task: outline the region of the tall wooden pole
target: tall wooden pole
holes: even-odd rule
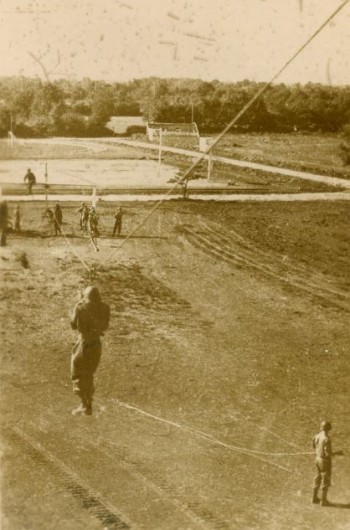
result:
[[[12,149],[13,147],[13,114],[11,109],[10,114],[10,145]]]
[[[208,173],[207,180],[209,181],[211,180],[212,166],[212,150],[210,150],[208,154]]]
[[[161,166],[162,148],[162,128],[160,128],[159,131],[159,148],[158,165],[158,177],[160,177],[161,173]]]
[[[46,161],[45,166],[45,194],[46,210],[48,210],[48,166]]]

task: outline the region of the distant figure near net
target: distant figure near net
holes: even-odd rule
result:
[[[20,208],[18,204],[15,209],[15,230],[18,234],[21,230],[21,219]]]
[[[7,246],[6,245],[7,240],[7,236],[8,214],[8,206],[6,201],[1,201],[0,204],[0,221],[1,243],[1,247]]]
[[[57,203],[56,203],[53,215],[54,228],[55,232],[55,236],[61,234],[61,227],[63,220],[63,215],[62,210],[59,204]]]
[[[122,227],[123,209],[120,207],[119,207],[114,217],[115,217],[115,221],[112,235],[114,238],[115,234],[116,232],[119,237],[121,232]]]
[[[91,207],[89,214],[88,223],[91,239],[96,251],[98,251],[99,250],[97,244],[97,238],[100,234],[98,227],[99,218],[96,211],[94,207]]]
[[[80,229],[82,230],[86,230],[87,228],[89,217],[89,211],[87,205],[83,202],[82,201],[80,208],[79,206],[78,212],[80,215],[80,220],[79,218],[80,225]]]
[[[34,174],[31,170],[30,168],[29,168],[24,178],[24,182],[28,181],[28,193],[31,194],[32,194],[32,188],[33,186],[36,182],[36,178]]]
[[[101,299],[100,293],[97,287],[91,286],[85,289],[82,299],[75,307],[71,321],[72,329],[79,331],[80,336],[72,354],[71,369],[71,375],[73,386],[73,392],[79,396],[81,400],[81,405],[72,411],[73,415],[79,414],[92,415],[92,400],[94,392],[94,374],[99,364],[101,356],[102,348],[100,338],[109,327],[110,309],[108,305],[103,303]]]

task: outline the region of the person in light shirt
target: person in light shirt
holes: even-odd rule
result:
[[[329,506],[330,504],[327,498],[327,494],[328,490],[331,485],[332,467],[332,456],[342,456],[343,452],[341,451],[333,452],[331,439],[329,433],[332,428],[330,421],[321,421],[320,432],[313,437],[313,447],[315,451],[316,477],[315,475],[312,503],[320,503],[321,506]],[[318,492],[321,487],[321,500],[318,496]]]

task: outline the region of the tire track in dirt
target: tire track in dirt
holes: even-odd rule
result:
[[[135,483],[135,488],[139,489],[136,484],[142,484],[155,495],[157,500],[162,499],[164,503],[172,506],[194,525],[187,528],[200,528],[204,530],[228,530],[230,525],[198,502],[186,501],[161,475],[157,469],[147,467],[145,463],[131,456],[127,446],[101,440],[97,442],[91,439],[91,433],[80,424],[80,433],[84,432],[85,447],[90,446],[92,453],[96,455],[96,460],[99,466],[109,471],[123,468]],[[49,470],[59,484],[65,487],[81,503],[82,507],[86,509],[104,525],[104,530],[118,530],[139,529],[138,525],[130,522],[125,515],[120,515],[121,511],[104,499],[102,495],[82,481],[77,473],[72,470],[50,451],[37,441],[38,435],[43,435],[43,431],[34,433],[36,426],[30,435],[17,428],[7,428],[4,433],[11,443],[33,458],[35,464]],[[66,438],[66,448],[63,453],[69,455],[71,450]],[[80,437],[76,440],[72,432],[73,442],[79,443]]]
[[[93,446],[94,450],[98,452],[111,461],[113,452],[113,458],[117,458],[119,464],[130,472],[137,480],[145,483],[147,487],[154,491],[160,496],[166,499],[193,522],[201,528],[209,530],[228,530],[230,527],[228,523],[212,513],[202,505],[197,502],[189,502],[182,498],[175,489],[163,479],[157,469],[151,468],[147,468],[144,462],[136,461],[129,462],[123,450],[120,450],[115,443],[107,442],[97,444],[92,442],[88,442]]]
[[[91,488],[75,473],[56,457],[49,452],[35,440],[16,426],[12,429],[7,429],[4,433],[11,443],[23,451],[31,456],[37,465],[48,469],[60,484],[70,491],[75,498],[81,503],[82,507],[88,510],[93,516],[99,520],[105,529],[112,530],[122,530],[137,529],[136,525],[131,522],[125,515],[121,515],[120,510],[101,497],[99,493]]]
[[[285,263],[283,259],[279,260],[277,257],[273,257],[266,252],[262,251],[247,241],[235,231],[230,230],[230,234],[232,234],[234,243],[240,245],[239,254],[255,262],[257,257],[261,260],[265,261],[264,267],[271,268],[267,263],[273,259],[272,269],[283,268],[287,274],[292,272],[296,273],[299,280],[304,280],[307,275],[307,279],[308,285],[312,284],[317,289],[323,289],[328,293],[344,300],[350,300],[350,294],[343,290],[325,285],[323,278],[318,278],[316,273],[308,268],[300,264],[296,265],[289,262]],[[228,246],[233,243],[231,238],[231,240],[223,235],[221,233],[218,229],[215,230],[207,225],[206,224],[206,229],[220,245],[223,241]]]
[[[189,225],[182,224],[178,226],[178,231],[184,234],[189,242],[197,248],[216,258],[218,258],[240,268],[247,267],[290,286],[304,291],[313,296],[329,303],[339,308],[350,312],[349,294],[343,291],[328,287],[306,269],[299,268],[293,265],[285,264],[273,259],[266,254],[259,251],[239,236],[235,241],[222,235],[218,230],[205,226],[199,230],[195,230]],[[242,242],[246,248],[242,249]]]

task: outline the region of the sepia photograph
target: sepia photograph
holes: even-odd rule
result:
[[[350,0],[0,0],[0,465],[0,528],[7,530],[350,530]]]

